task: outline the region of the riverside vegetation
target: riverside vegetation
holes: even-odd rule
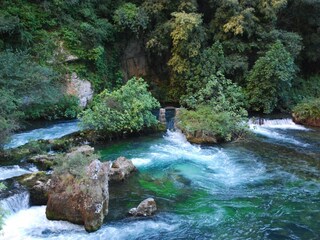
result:
[[[217,134],[221,140],[231,140],[241,132],[241,123],[247,115],[246,111],[260,111],[266,113],[277,111],[290,112],[295,105],[302,101],[307,105],[313,102],[304,100],[319,97],[320,82],[319,78],[319,48],[320,36],[316,34],[320,21],[313,20],[319,18],[320,2],[301,0],[255,1],[179,1],[158,0],[154,1],[115,1],[105,0],[97,2],[93,0],[73,1],[37,1],[21,0],[9,1],[5,0],[0,3],[0,89],[2,97],[0,107],[0,131],[2,144],[12,132],[22,127],[23,120],[42,118],[48,119],[73,118],[81,112],[76,97],[68,95],[65,91],[65,75],[74,72],[92,83],[96,96],[91,105],[80,116],[84,124],[97,130],[118,135],[151,126],[156,122],[149,111],[160,105],[147,93],[136,95],[140,88],[146,91],[147,85],[140,80],[130,80],[125,86],[129,76],[125,74],[123,57],[126,53],[126,47],[133,42],[138,43],[147,65],[135,66],[144,68],[144,74],[140,74],[149,84],[148,88],[156,99],[163,104],[170,102],[185,107],[180,116],[180,127],[185,131],[205,131]],[[71,61],[65,61],[59,54],[58,48],[62,45],[76,58]],[[210,118],[210,123],[205,123],[203,114]]]
[[[0,8],[0,150],[12,133],[23,128],[26,120],[80,118],[82,126],[107,136],[124,136],[156,125],[157,121],[150,111],[168,103],[184,107],[178,115],[176,124],[189,139],[195,142],[217,142],[230,141],[242,136],[245,131],[248,112],[271,113],[276,111],[293,112],[295,121],[319,127],[320,111],[320,47],[320,3],[316,0],[248,0],[244,1],[224,0],[157,0],[119,0],[74,0],[70,1],[52,0],[1,0]],[[79,108],[79,99],[66,92],[66,75],[74,73],[92,83],[95,94],[93,101],[84,109]],[[18,157],[48,151],[52,144],[59,150],[64,151],[74,143],[58,139],[54,142],[29,143],[25,148],[14,150]],[[70,171],[79,177],[84,176],[83,167],[93,159],[78,156],[69,162],[65,161],[56,167],[56,171],[61,174]],[[133,68],[144,70],[137,74],[128,73],[127,64],[128,47],[133,45],[140,48],[144,65],[136,61]],[[165,192],[158,186],[142,179],[139,183],[152,190],[157,190],[158,196],[177,193],[170,181],[165,181],[172,192]],[[60,45],[75,58],[67,61],[59,52]],[[3,213],[0,208],[0,227],[2,223]],[[77,138],[86,139],[83,132]],[[0,182],[0,191],[6,187]]]
[[[23,121],[42,118],[47,119],[73,118],[79,115],[83,125],[104,133],[119,135],[138,131],[156,124],[156,120],[149,111],[161,104],[172,103],[186,108],[180,113],[178,126],[186,133],[193,135],[198,131],[212,134],[222,141],[229,141],[240,135],[244,130],[242,123],[250,110],[266,113],[277,111],[289,112],[298,104],[294,111],[300,116],[313,118],[314,111],[308,111],[308,117],[303,109],[314,109],[314,104],[320,96],[319,15],[320,1],[304,0],[260,0],[234,1],[210,0],[166,1],[138,0],[134,1],[88,0],[60,1],[3,0],[0,4],[0,110],[0,145],[4,144],[10,134],[23,126]],[[95,92],[94,101],[82,112],[75,97],[68,95],[65,90],[66,81],[65,76],[73,72],[91,82]],[[127,48],[133,44],[140,47],[145,65],[140,66],[137,60],[134,68],[144,68],[140,76],[146,81],[134,78],[128,81],[133,75],[125,69]],[[61,45],[76,58],[67,61],[58,52]]]

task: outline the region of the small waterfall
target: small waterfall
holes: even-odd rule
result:
[[[22,191],[24,192],[17,193],[6,198],[2,200],[0,200],[0,206],[2,210],[6,214],[11,214],[16,213],[21,210],[29,208],[29,201],[30,197],[28,191]]]
[[[179,109],[180,108],[171,107],[167,107],[165,108],[160,108],[159,110],[158,119],[161,124],[166,125],[166,129],[173,130],[175,129],[175,125],[174,123],[176,114]]]
[[[308,129],[301,125],[295,124],[292,120],[291,118],[279,119],[273,119],[255,118],[251,118],[249,121],[249,125],[250,127],[259,126],[266,128],[286,129],[304,130],[308,130]]]
[[[251,118],[249,121],[249,126],[252,132],[265,137],[274,139],[278,141],[284,142],[304,147],[310,146],[308,144],[301,142],[297,140],[293,137],[292,136],[288,136],[285,131],[288,130],[295,130],[306,131],[310,130],[302,126],[294,123],[291,118],[279,119],[271,119],[255,118]]]

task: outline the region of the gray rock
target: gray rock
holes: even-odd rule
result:
[[[66,92],[71,95],[77,96],[78,97],[80,102],[79,104],[81,107],[85,107],[90,100],[92,99],[93,95],[93,89],[91,84],[88,80],[82,79],[79,78],[75,72],[72,72],[70,77],[70,75],[68,75],[66,76],[67,82],[67,87]]]
[[[49,186],[50,186],[51,176],[45,172],[35,172],[37,173],[28,174],[21,176],[17,178],[17,181],[29,191],[30,195],[30,205],[33,206],[47,205]]]
[[[69,153],[65,154],[68,156],[66,157],[70,157],[74,156],[78,154],[82,154],[86,156],[89,156],[93,154],[94,152],[94,148],[88,145],[82,145],[82,146],[71,148]]]
[[[102,225],[104,217],[108,214],[109,194],[108,185],[109,163],[102,163],[98,160],[94,160],[86,168],[86,177],[79,178],[67,172],[60,175],[53,175],[50,186],[46,211],[46,215],[49,220],[65,220],[77,224],[83,224],[86,230],[90,232],[98,230]]]
[[[129,210],[129,214],[133,215],[134,216],[150,216],[154,214],[157,209],[155,200],[152,198],[147,198],[140,203],[137,208],[133,208]]]
[[[119,158],[115,160],[112,164],[110,171],[109,176],[110,181],[114,181],[117,182],[122,181],[128,177],[132,172],[136,171],[136,167],[133,165],[132,161],[127,159],[124,157],[119,157]]]

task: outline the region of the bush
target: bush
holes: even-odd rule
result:
[[[132,78],[123,86],[119,89],[110,93],[107,89],[95,97],[92,107],[86,110],[80,115],[81,125],[85,128],[90,128],[101,132],[114,134],[123,134],[140,131],[145,127],[150,127],[157,124],[157,119],[150,111],[160,106],[158,102],[147,89],[148,85],[141,79]]]
[[[78,114],[81,110],[81,108],[79,105],[79,101],[78,97],[71,95],[65,95],[55,104],[46,103],[35,105],[28,106],[28,107],[25,111],[25,118],[28,119],[40,119],[40,118],[49,120],[66,119],[72,119],[76,118]]]
[[[89,156],[82,153],[77,153],[73,154],[68,154],[59,158],[57,158],[57,164],[54,168],[54,174],[58,176],[62,174],[69,173],[80,179],[82,179],[86,177],[86,166],[87,166],[94,160],[99,159],[99,155],[93,154],[89,155]]]
[[[32,61],[31,56],[24,52],[15,52],[8,50],[0,53],[0,97],[1,95],[0,103],[0,145],[3,144],[12,131],[17,130],[19,121],[23,117],[23,113],[27,106],[36,105],[44,102],[54,104],[61,95],[60,91],[61,91],[58,80],[58,76],[52,69],[40,65]]]
[[[125,30],[129,30],[131,31],[138,36],[139,33],[146,29],[149,21],[149,19],[146,13],[143,9],[136,6],[135,4],[131,3],[125,3],[116,10],[114,14],[114,21],[119,29],[123,31]]]
[[[246,100],[242,89],[230,80],[225,78],[225,77],[219,70],[217,73],[203,79],[204,85],[196,92],[192,95],[187,96],[184,100],[184,105],[193,110],[182,110],[178,116],[178,127],[187,135],[195,135],[197,131],[214,136],[220,141],[231,141],[244,133],[247,113],[245,109]]]
[[[216,112],[209,106],[200,106],[195,110],[188,110],[184,109],[179,112],[177,124],[180,129],[187,135],[189,134],[195,136],[197,132],[202,132],[206,134],[213,135],[219,141],[230,141],[238,138],[244,134],[246,130],[245,124],[239,117],[235,117],[235,114],[233,112],[225,111]]]
[[[320,75],[314,75],[304,79],[302,78],[297,78],[294,82],[294,83],[290,92],[290,96],[291,102],[290,104],[291,108],[298,104],[299,103],[305,101],[309,99],[320,98]]]
[[[320,98],[313,98],[315,99],[304,100],[306,101],[302,102],[294,107],[293,109],[293,113],[296,119],[299,119],[299,121],[311,120],[312,121],[320,120]]]

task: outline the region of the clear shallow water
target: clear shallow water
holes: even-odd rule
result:
[[[261,134],[253,129],[254,135],[245,142],[239,142],[212,147],[192,145],[178,132],[169,132],[164,136],[153,136],[134,139],[98,148],[104,160],[114,159],[122,154],[133,161],[140,171],[125,182],[110,186],[110,212],[103,227],[95,233],[87,234],[82,227],[64,222],[49,221],[45,219],[45,207],[32,207],[11,215],[6,219],[2,235],[3,239],[320,239],[320,130],[302,128],[283,122],[260,126],[263,131],[269,131],[269,135]],[[159,210],[155,217],[143,219],[126,217],[126,212],[147,197],[155,197]]]
[[[60,138],[66,135],[79,131],[78,121],[69,121],[67,122],[63,122],[56,124],[54,124],[48,127],[40,128],[25,132],[14,134],[11,138],[10,142],[3,147],[6,149],[15,148],[23,145],[31,141],[42,139],[53,139]]]

